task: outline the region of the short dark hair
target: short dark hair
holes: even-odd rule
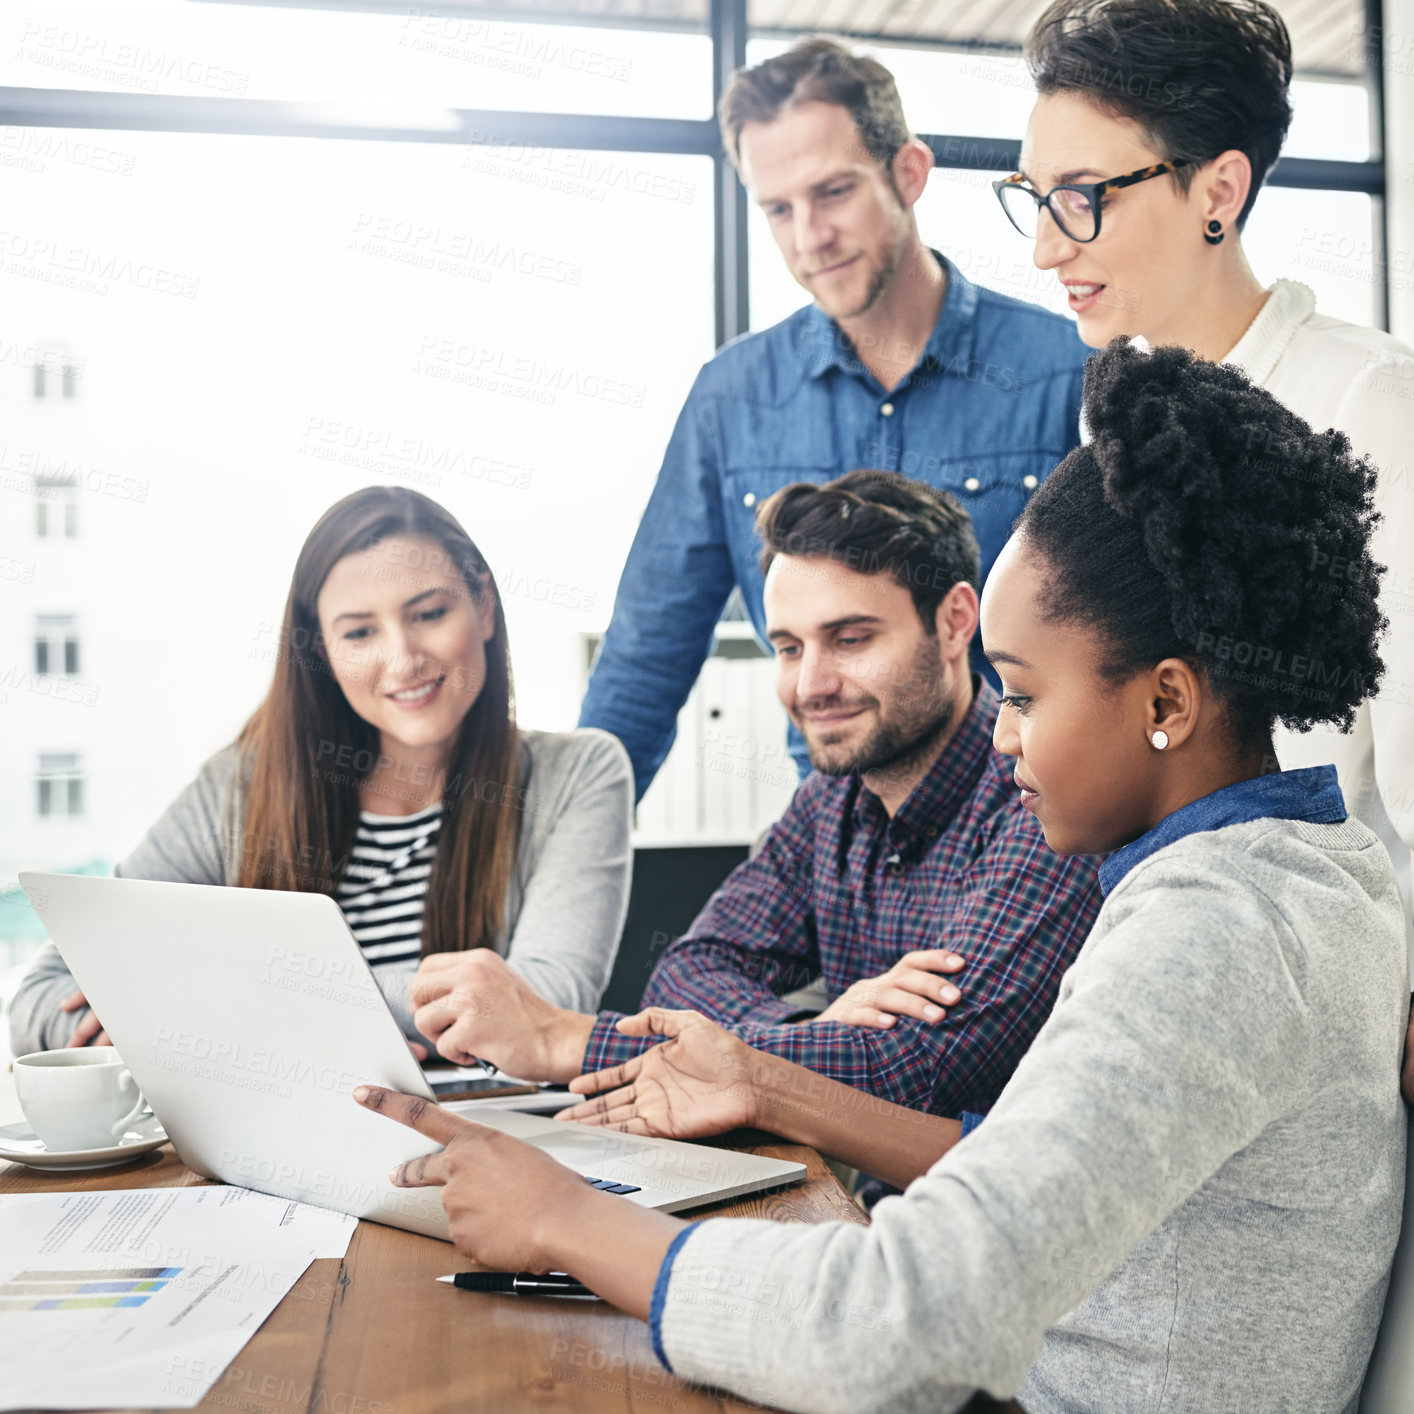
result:
[[[1288,93],[1293,68],[1289,35],[1280,14],[1263,0],[1055,0],[1036,22],[1025,41],[1024,54],[1039,93],[1077,92],[1111,112],[1138,121],[1164,160],[1186,159],[1195,165],[1182,167],[1172,175],[1186,193],[1198,166],[1231,148],[1243,151],[1252,165],[1252,184],[1236,223],[1240,231],[1285,139],[1292,113]]]
[[[835,39],[817,35],[799,41],[782,53],[755,65],[738,69],[731,76],[719,101],[718,118],[724,144],[732,163],[739,167],[739,137],[746,122],[773,122],[787,108],[815,100],[844,107],[854,120],[866,151],[889,172],[894,157],[911,135],[892,73],[878,61],[859,55]]]
[[[949,493],[892,472],[859,469],[824,484],[801,482],[786,486],[767,499],[757,511],[756,524],[762,543],[760,563],[764,575],[777,555],[827,558],[862,574],[887,573],[909,593],[927,632],[936,633],[936,609],[950,590],[960,581],[980,587],[980,551],[969,515]]]
[[[1031,498],[1015,526],[1042,564],[1048,618],[1089,625],[1103,643],[1099,672],[1121,682],[1172,656],[1201,666],[1224,706],[1235,738],[1244,745],[1265,745],[1276,720],[1299,732],[1321,721],[1349,730],[1357,705],[1373,693],[1384,670],[1376,639],[1387,623],[1376,604],[1382,567],[1370,558],[1375,470],[1339,430],[1317,431],[1235,367],[1207,362],[1183,348],[1166,346],[1147,352],[1119,338],[1089,360],[1084,376],[1083,415],[1093,439],[1070,453]]]

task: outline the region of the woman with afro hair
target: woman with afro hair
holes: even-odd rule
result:
[[[1018,1397],[1027,1411],[1353,1412],[1377,1330],[1402,1214],[1406,1121],[1397,1078],[1409,987],[1401,904],[1389,855],[1371,829],[1348,814],[1333,766],[1272,770],[1272,728],[1347,723],[1381,679],[1379,567],[1371,557],[1373,469],[1338,431],[1316,432],[1241,373],[1170,346],[1148,353],[1120,339],[1090,362],[1083,403],[1093,439],[1070,454],[1030,500],[983,591],[982,638],[1005,693],[994,736],[1052,849],[1102,855],[1103,906],[1046,1022],[989,1115],[965,1137],[959,1121],[900,1109],[751,1049],[696,1014],[655,1009],[620,1025],[664,1043],[574,1088],[599,1093],[567,1116],[635,1132],[693,1137],[742,1123],[811,1144],[907,1189],[877,1204],[870,1227],[711,1219],[689,1226],[597,1191],[539,1151],[379,1088],[355,1098],[445,1143],[442,1155],[401,1166],[397,1182],[442,1184],[454,1241],[475,1260],[503,1269],[565,1270],[650,1325],[655,1351],[679,1375],[787,1409],[905,1414],[959,1409],[973,1390]],[[1333,559],[1345,567],[1338,583],[1311,571]]]

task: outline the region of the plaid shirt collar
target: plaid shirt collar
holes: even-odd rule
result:
[[[891,820],[878,797],[857,778],[852,784],[855,795],[851,814],[856,825],[864,828],[886,826],[893,844],[902,855],[926,850],[952,822],[960,807],[970,798],[991,755],[993,730],[1000,698],[987,681],[973,675],[974,701],[946,747]]]

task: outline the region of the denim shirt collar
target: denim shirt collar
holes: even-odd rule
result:
[[[1166,846],[1189,835],[1262,818],[1299,820],[1315,823],[1339,823],[1348,817],[1334,764],[1262,775],[1219,789],[1174,811],[1148,832],[1111,854],[1099,867],[1099,884],[1105,896],[1138,864]]]
[[[947,275],[947,290],[937,321],[915,368],[931,364],[944,371],[968,368],[972,355],[979,290],[940,251],[931,251]],[[832,369],[873,380],[873,376],[858,358],[848,337],[824,311],[814,304],[807,307],[801,328],[799,354],[800,366],[808,377],[819,378]]]

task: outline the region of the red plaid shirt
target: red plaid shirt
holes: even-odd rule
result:
[[[856,776],[809,775],[755,857],[735,869],[684,935],[668,948],[651,977],[642,1004],[697,1010],[761,1049],[905,1106],[951,1116],[990,1108],[1052,1008],[1060,981],[1093,923],[1101,900],[1093,857],[1059,857],[1047,847],[1037,821],[1022,808],[1008,760],[990,746],[998,696],[985,682],[944,752],[892,819]],[[800,1012],[781,997],[821,974],[831,1000],[857,980],[885,972],[905,952],[944,945],[968,961],[955,980],[963,997],[940,1024],[901,1018],[887,1032],[822,1021],[790,1021]],[[619,1063],[653,1043],[615,1032],[620,1013],[602,1012],[593,1027],[582,1066],[588,1072]]]

